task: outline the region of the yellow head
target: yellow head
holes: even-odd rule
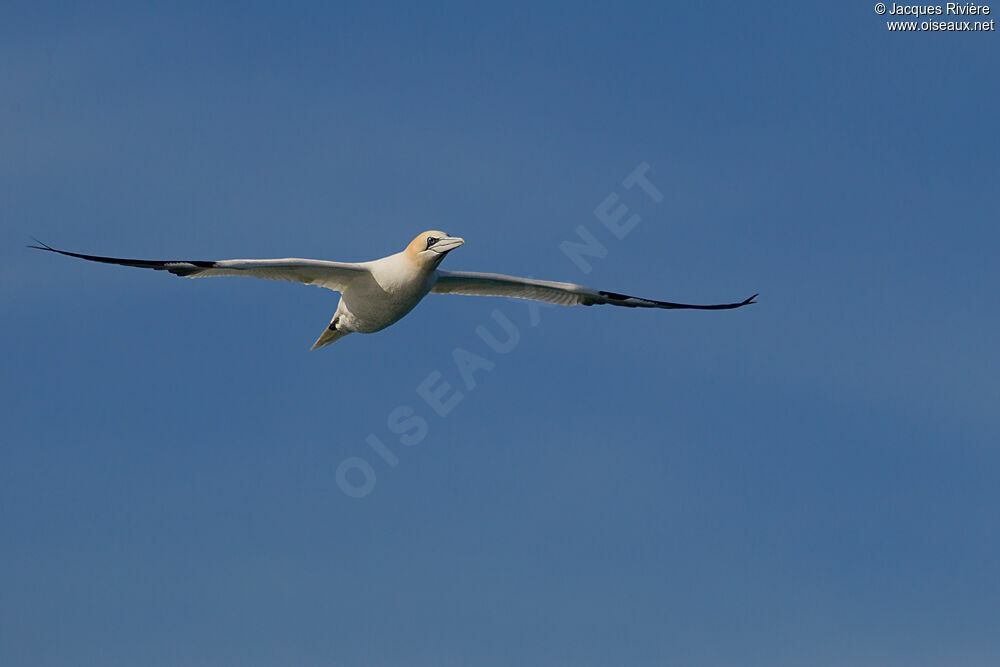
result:
[[[457,237],[452,237],[444,232],[436,230],[430,230],[422,233],[412,240],[403,253],[413,261],[422,266],[434,267],[452,250],[464,244],[464,240]]]

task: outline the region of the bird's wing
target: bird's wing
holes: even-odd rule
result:
[[[235,276],[254,277],[263,279],[292,281],[324,287],[336,291],[342,291],[353,279],[366,273],[368,269],[363,264],[358,264],[295,258],[254,260],[250,259],[238,259],[214,261],[188,260],[147,260],[127,259],[81,254],[55,249],[41,243],[27,247],[44,250],[91,261],[158,270],[165,270],[175,275],[192,278],[220,276]]]
[[[741,302],[728,304],[698,305],[677,303],[647,299],[611,292],[594,290],[577,284],[537,280],[506,275],[472,272],[456,272],[439,270],[437,280],[432,291],[438,293],[486,296],[497,296],[527,299],[562,305],[585,305],[608,304],[625,307],[720,310],[736,308],[755,303],[756,294]]]

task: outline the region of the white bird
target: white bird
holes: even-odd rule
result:
[[[612,292],[600,291],[570,283],[545,281],[498,274],[444,271],[437,268],[447,254],[464,244],[464,240],[439,231],[432,230],[421,233],[401,252],[368,262],[352,263],[293,258],[256,260],[238,259],[215,261],[180,260],[138,260],[89,255],[59,250],[42,243],[28,247],[92,261],[168,271],[175,275],[192,278],[219,276],[245,276],[273,280],[293,281],[327,288],[341,293],[341,298],[330,323],[311,349],[323,347],[353,332],[373,333],[392,325],[406,315],[429,293],[511,297],[565,305],[583,305],[608,304],[627,307],[716,310],[737,308],[754,303],[755,295],[739,303],[708,305],[692,305],[645,299]]]

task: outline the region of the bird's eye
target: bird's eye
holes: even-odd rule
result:
[[[434,237],[428,237],[427,240],[427,245],[425,249],[429,249],[430,247],[439,241],[439,239]]]

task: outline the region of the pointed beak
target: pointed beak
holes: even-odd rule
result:
[[[464,244],[464,239],[457,237],[446,237],[439,240],[432,248],[434,250],[442,254],[450,251]]]

